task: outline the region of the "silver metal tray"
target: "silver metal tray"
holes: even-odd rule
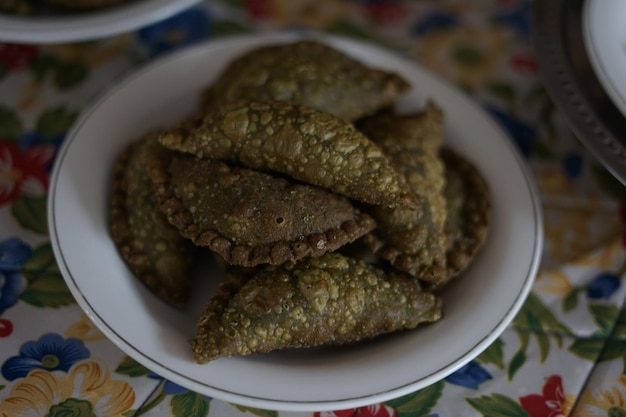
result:
[[[544,79],[546,88],[558,108],[563,112],[574,132],[595,156],[622,184],[626,185],[626,119],[609,98],[594,73],[586,51],[583,37],[582,20],[584,0],[534,0],[532,4],[532,38],[540,72]]]

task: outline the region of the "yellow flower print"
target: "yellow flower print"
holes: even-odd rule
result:
[[[618,379],[606,381],[594,389],[585,389],[577,407],[571,417],[596,417],[619,416],[626,416],[626,376],[621,375]]]
[[[613,242],[621,234],[622,226],[618,217],[612,213],[600,212],[581,205],[563,203],[559,205],[544,205],[544,225],[546,254],[545,265],[556,265],[579,260]]]
[[[544,170],[538,177],[538,183],[544,206],[546,252],[548,260],[558,264],[566,262],[573,262],[575,266],[586,267],[598,267],[602,269],[610,269],[616,267],[618,259],[621,255],[618,241],[624,230],[624,226],[618,213],[619,206],[616,202],[598,195],[593,191],[585,191],[577,190],[563,172],[554,170]]]
[[[534,287],[536,291],[548,294],[563,296],[567,294],[571,291],[572,287],[570,280],[564,273],[558,270],[546,270],[540,272],[537,276]]]
[[[560,170],[545,170],[547,171],[540,172],[537,178],[537,183],[542,195],[546,195],[551,197],[567,195],[572,197],[575,193],[570,181]]]
[[[571,181],[559,167],[541,167],[537,175],[537,182],[540,192],[544,199],[547,205],[557,205],[570,204],[581,205],[591,210],[602,211],[613,211],[617,216],[618,204],[614,199],[609,198],[600,191],[597,187],[586,189],[578,187]]]
[[[102,340],[106,338],[88,317],[86,314],[82,314],[80,320],[74,323],[66,330],[64,335],[68,338],[76,338],[85,341],[93,341]]]
[[[57,59],[69,61],[80,61],[85,63],[92,67],[100,66],[116,58],[125,51],[134,41],[133,35],[128,34],[124,34],[106,40],[93,42],[66,44],[53,44],[45,46],[44,52],[56,55]]]
[[[349,16],[355,13],[350,11],[351,5],[347,2],[339,0],[312,0],[295,2],[292,0],[272,0],[271,5],[273,13],[273,17],[279,25],[286,26],[298,26],[321,29],[325,28],[344,16]]]
[[[482,27],[461,26],[446,30],[438,30],[427,34],[419,40],[416,59],[423,65],[453,82],[469,88],[476,87],[484,84],[494,72],[507,52],[507,44],[504,32],[495,27]]]
[[[621,237],[611,241],[602,246],[601,249],[574,261],[573,265],[581,267],[596,267],[597,269],[610,271],[617,270],[620,266],[624,264],[625,252]]]
[[[33,370],[26,377],[17,380],[5,388],[6,395],[0,402],[1,417],[50,417],[70,415],[78,415],[88,417],[121,417],[123,413],[131,408],[135,401],[135,392],[129,384],[120,380],[112,380],[106,367],[95,361],[84,361],[76,364],[66,373],[58,371],[52,372],[40,369]]]

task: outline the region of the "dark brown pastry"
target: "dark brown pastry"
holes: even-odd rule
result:
[[[184,154],[173,155],[168,169],[155,170],[151,173],[157,197],[170,222],[177,227],[181,234],[190,239],[197,245],[206,246],[218,253],[229,263],[248,267],[264,263],[279,264],[288,261],[295,261],[307,256],[317,256],[336,249],[364,235],[375,227],[375,221],[369,216],[356,209],[347,198],[318,187],[292,181],[266,173],[229,165],[220,161],[198,158]]]
[[[176,228],[171,225],[156,204],[148,172],[153,166],[167,163],[170,152],[157,143],[157,133],[151,133],[137,142],[133,142],[119,157],[115,168],[110,209],[110,229],[112,238],[120,254],[134,275],[160,298],[175,307],[183,307],[188,299],[192,268],[196,249],[190,241],[181,237]]]

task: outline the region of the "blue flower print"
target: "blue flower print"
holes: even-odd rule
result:
[[[521,121],[513,117],[500,109],[490,105],[486,105],[487,110],[495,119],[510,135],[512,137],[524,156],[528,156],[531,154],[533,142],[536,137],[536,131],[532,126]]]
[[[619,278],[615,274],[604,272],[597,275],[595,279],[587,286],[587,296],[591,299],[609,299],[613,294],[619,287],[621,283]]]
[[[0,270],[0,316],[9,308],[16,304],[20,295],[24,290],[26,286],[25,280],[20,272]]]
[[[73,364],[90,356],[90,352],[84,345],[83,341],[78,339],[73,338],[65,339],[61,336],[53,333],[42,335],[38,341],[30,341],[23,344],[19,352],[19,356],[10,357],[2,366],[1,371],[2,375],[5,379],[10,381],[25,376],[33,369],[44,369],[50,371],[60,370],[66,373]]]
[[[167,395],[172,395],[181,394],[185,393],[189,391],[188,389],[166,379],[155,373],[151,373],[147,376],[152,379],[161,380],[165,381],[163,385],[163,393]],[[202,395],[203,398],[210,401],[212,398],[206,395]]]
[[[491,374],[476,361],[472,361],[444,379],[449,383],[473,389],[478,389],[480,384],[492,378]]]
[[[25,281],[19,269],[21,265],[31,257],[32,253],[31,247],[17,238],[11,238],[0,242],[0,316],[9,308],[16,304],[20,295],[26,287]]]
[[[164,393],[168,395],[171,395],[184,393],[188,391],[189,390],[175,383],[165,379],[165,383],[163,389]]]
[[[204,8],[195,7],[153,25],[141,29],[138,34],[140,41],[147,47],[150,57],[155,57],[180,47],[188,45],[204,39],[208,36],[210,21],[209,16]]]
[[[494,17],[494,21],[500,22],[509,26],[518,31],[523,36],[527,39],[530,35],[530,4],[529,0],[522,0],[518,6],[497,12]]]
[[[583,161],[580,155],[575,153],[569,153],[564,156],[562,160],[562,164],[563,170],[565,174],[568,178],[573,179],[579,177],[582,172],[583,168]]]
[[[53,137],[47,138],[39,132],[35,131],[29,131],[25,132],[20,136],[19,145],[20,150],[25,150],[29,148],[37,145],[46,144],[51,144],[55,146],[55,148],[59,148],[65,138],[65,134],[60,134]]]
[[[453,15],[438,11],[428,14],[413,24],[412,33],[419,36],[423,36],[429,32],[441,29],[451,29],[459,24],[458,18]]]
[[[10,238],[0,242],[0,270],[16,270],[32,256],[32,248],[18,238]]]

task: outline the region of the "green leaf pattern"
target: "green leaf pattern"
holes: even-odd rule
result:
[[[549,227],[552,217],[580,209],[580,218],[594,226],[589,216],[598,206],[607,218],[619,217],[619,204],[626,202],[626,188],[584,151],[536,75],[525,75],[513,63],[527,57],[532,68],[533,61],[527,37],[519,33],[523,26],[514,24],[513,12],[523,1],[468,3],[462,7],[454,0],[415,2],[340,2],[324,0],[317,9],[311,1],[307,22],[317,29],[382,45],[415,60],[475,97],[478,102],[507,114],[502,126],[528,154],[528,164],[538,180]],[[545,264],[561,270],[564,281],[546,291],[539,281],[507,330],[481,352],[474,361],[481,373],[466,376],[480,379],[464,385],[445,379],[382,404],[400,417],[441,417],[451,415],[495,417],[536,417],[523,408],[520,398],[526,395],[541,397],[545,381],[555,374],[563,377],[563,395],[582,398],[578,407],[585,405],[587,391],[601,393],[602,383],[594,384],[596,375],[610,375],[611,382],[626,378],[626,292],[623,280],[626,254],[621,244],[607,245],[608,238],[590,226],[587,230],[573,221],[566,234],[574,240],[597,240],[595,257],[580,259],[588,254],[551,262],[557,235],[547,226]],[[19,146],[33,139],[37,144],[58,147],[80,113],[104,88],[150,58],[149,44],[134,32],[99,41],[62,45],[39,46],[38,54],[20,69],[0,59],[0,140]],[[26,314],[38,318],[34,332],[55,331],[63,334],[73,322],[51,330],[46,327],[49,316],[78,318],[80,309],[60,274],[49,241],[45,197],[23,194],[0,208],[0,242],[16,236],[28,243],[33,253],[17,268],[24,282],[18,301],[0,317],[16,324],[15,334],[25,330],[19,316]],[[114,378],[127,380],[135,389],[136,401],[122,416],[214,417],[226,409],[226,417],[293,417],[292,413],[224,403],[184,389],[169,391],[166,382],[103,339],[84,338],[93,356],[109,362]],[[269,26],[290,27],[288,2],[256,2],[224,0],[197,6],[211,15],[210,23],[203,33],[210,37],[256,32]],[[621,279],[619,288],[607,299],[591,299],[586,291],[599,270],[612,272]],[[14,382],[0,380],[0,398]],[[502,12],[503,16],[487,11],[477,4],[485,3]],[[366,407],[352,411],[351,416],[368,417]],[[429,15],[440,27],[428,29],[424,22]],[[173,30],[164,35],[168,42],[181,34]],[[487,60],[486,43],[495,59]],[[502,45],[488,44],[493,38],[502,40]],[[607,237],[617,239],[621,230],[617,230]],[[580,378],[581,374],[590,375],[589,384]],[[475,27],[482,15],[484,26]],[[321,413],[311,413],[311,417],[326,417]],[[263,10],[262,3],[274,4]],[[581,158],[568,159],[573,153]]]
[[[75,300],[71,294],[57,266],[50,244],[47,243],[35,248],[32,256],[22,267],[22,273],[28,283],[27,288],[20,294],[20,300],[33,306],[43,308],[48,307],[53,308],[57,308],[74,304]]]
[[[19,137],[21,133],[22,129],[22,123],[19,117],[14,110],[10,108],[0,104],[0,139],[11,140],[16,141]]]
[[[199,394],[189,391],[185,393],[172,395],[170,406],[174,417],[205,417],[208,415],[210,408],[210,402]]]
[[[530,417],[526,412],[518,403],[507,397],[499,394],[493,394],[489,396],[483,396],[476,398],[468,398],[467,402],[484,417]]]
[[[11,211],[15,220],[19,223],[22,228],[42,235],[47,234],[48,228],[46,212],[47,204],[47,197],[33,197],[24,195],[20,195],[11,205]]]
[[[129,356],[125,356],[114,371],[120,374],[129,376],[130,377],[138,377],[145,376],[151,373],[149,369],[140,364]]]
[[[385,404],[397,411],[399,417],[424,417],[428,415],[441,397],[445,385],[442,380],[412,394],[404,396],[394,400],[388,401]]]

